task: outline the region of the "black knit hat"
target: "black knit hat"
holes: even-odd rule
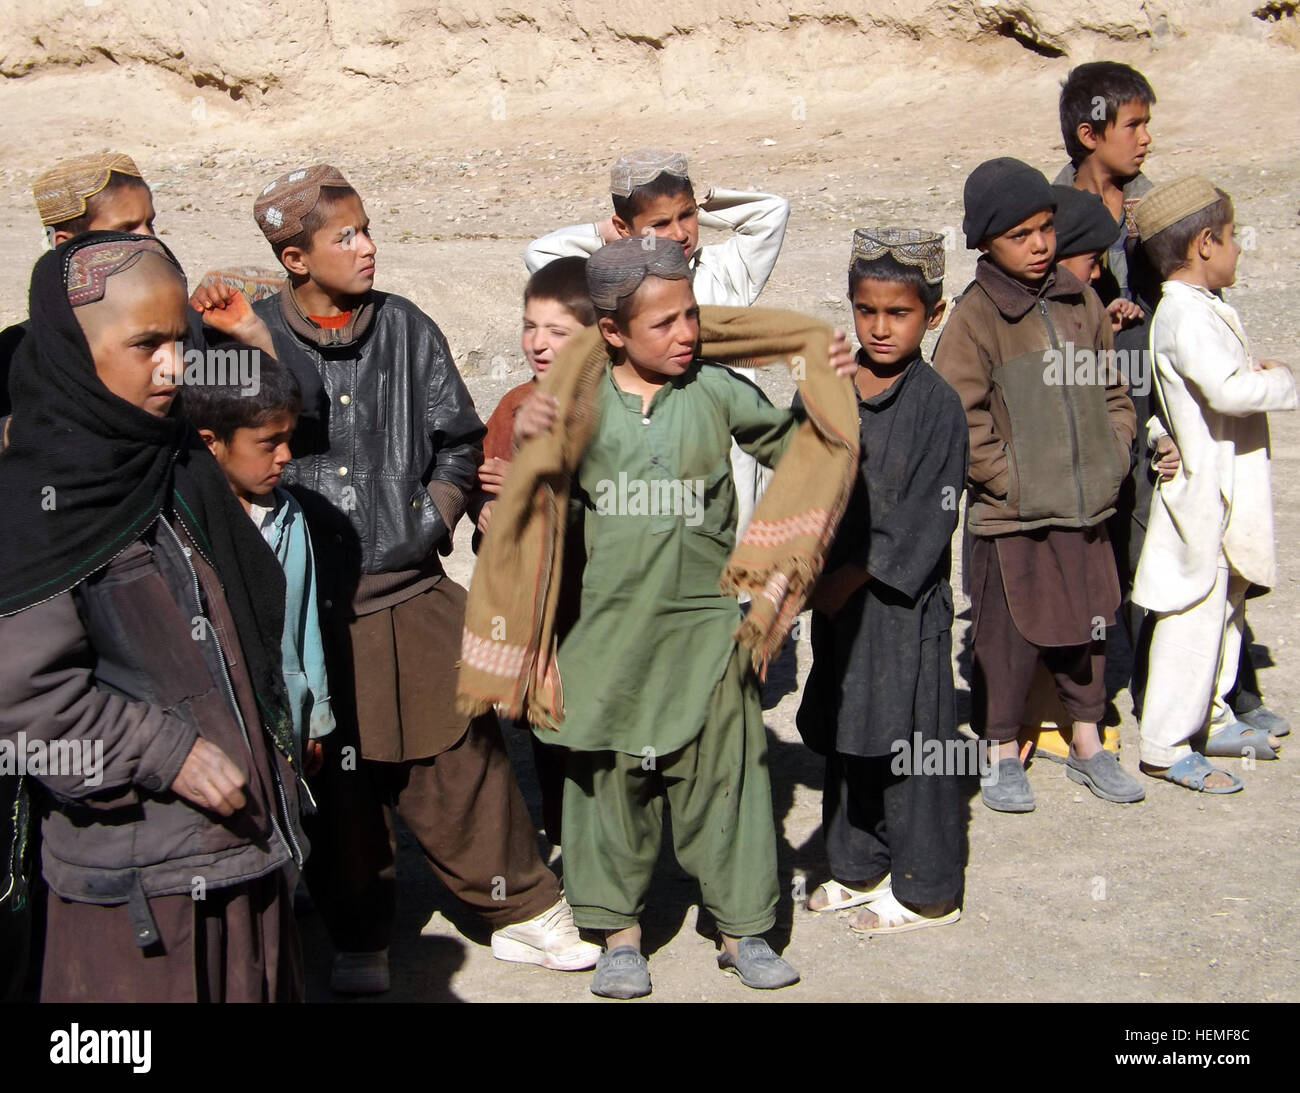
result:
[[[963,228],[968,249],[974,249],[986,238],[1000,234],[1041,210],[1056,207],[1056,196],[1043,174],[1021,161],[1008,157],[999,157],[980,164],[967,178],[963,192],[964,209]]]
[[[1052,189],[1058,198],[1055,222],[1057,244],[1056,257],[1063,258],[1107,250],[1117,241],[1121,225],[1112,216],[1100,197],[1090,192],[1077,189],[1072,186],[1054,185]]]

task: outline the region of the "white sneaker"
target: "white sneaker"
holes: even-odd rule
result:
[[[334,958],[330,981],[331,990],[343,994],[375,994],[387,992],[390,988],[388,949],[374,952],[337,952]]]
[[[499,960],[536,964],[554,970],[573,971],[591,968],[596,964],[602,950],[598,946],[581,940],[569,906],[563,898],[546,912],[528,921],[507,926],[494,932],[491,938],[492,954]]]

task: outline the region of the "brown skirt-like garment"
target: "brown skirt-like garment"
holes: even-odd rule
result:
[[[445,576],[430,588],[396,605],[354,618],[339,637],[350,646],[350,656],[338,655],[329,662],[333,708],[346,737],[356,732],[363,758],[382,762],[399,762],[433,757],[456,744],[466,733],[470,719],[454,708],[464,617],[466,590]]]
[[[127,904],[101,905],[68,901],[50,892],[41,993],[42,1002],[303,1002],[305,993],[302,958],[289,888],[282,868],[257,880],[206,892],[202,900],[183,894],[153,897],[149,903],[161,940],[144,949],[135,944]]]

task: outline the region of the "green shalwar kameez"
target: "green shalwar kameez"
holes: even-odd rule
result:
[[[730,936],[751,936],[772,927],[777,897],[776,844],[760,699],[748,653],[738,649],[732,636],[740,620],[738,603],[718,590],[719,577],[734,546],[737,505],[729,458],[732,438],[763,465],[775,465],[798,425],[791,412],[774,408],[757,387],[721,366],[698,361],[686,373],[661,387],[643,413],[640,396],[620,391],[608,370],[600,388],[600,422],[576,475],[574,495],[584,506],[586,559],[577,621],[560,646],[558,659],[566,716],[558,732],[537,730],[543,740],[569,747],[563,808],[566,895],[580,927],[609,930],[632,926],[641,914],[661,839],[663,798],[668,797],[677,860],[700,881],[703,905]]]

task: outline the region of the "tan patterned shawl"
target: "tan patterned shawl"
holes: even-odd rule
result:
[[[494,707],[538,725],[554,726],[564,718],[563,697],[556,665],[554,628],[570,482],[597,425],[597,388],[608,360],[606,345],[595,327],[573,338],[542,378],[539,389],[558,398],[558,424],[521,447],[511,464],[480,551],[468,598],[457,703],[471,717]],[[832,331],[824,323],[790,312],[770,309],[702,306],[700,358],[740,366],[788,365],[808,410],[719,580],[723,592],[749,592],[753,603],[734,637],[749,649],[760,673],[778,649],[820,573],[826,551],[851,492],[858,456],[858,418],[850,381],[836,375],[827,364]]]

